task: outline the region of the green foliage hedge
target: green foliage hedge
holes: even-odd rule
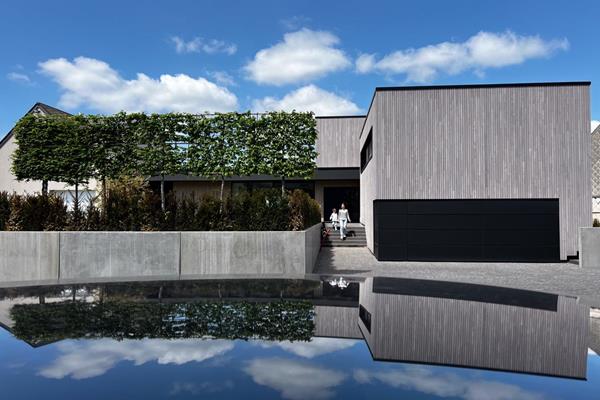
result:
[[[270,231],[303,230],[320,222],[320,209],[318,203],[304,192],[297,190],[282,196],[280,191],[275,189],[244,192],[229,196],[222,201],[211,196],[178,199],[171,195],[167,197],[165,209],[161,209],[161,198],[139,179],[129,179],[109,183],[110,189],[103,211],[92,203],[87,209],[80,212],[68,211],[61,198],[53,195],[10,195],[0,192],[0,229],[18,231],[54,231],[69,230],[92,231]]]
[[[312,337],[314,329],[314,306],[308,301],[281,301],[254,303],[244,301],[236,302],[214,302],[168,303],[112,301],[97,303],[72,302],[41,304],[26,304],[16,305],[10,310],[14,323],[13,333],[18,338],[33,344],[47,343],[59,340],[85,338],[93,339],[108,338],[120,340],[127,339],[160,338],[172,339],[179,338],[198,338],[249,339],[307,341]]]

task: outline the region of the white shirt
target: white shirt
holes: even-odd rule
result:
[[[332,213],[330,217],[330,221],[338,221],[338,214],[336,213]]]
[[[348,211],[347,209],[341,209],[338,211],[339,217],[339,219],[344,219],[349,220]]]

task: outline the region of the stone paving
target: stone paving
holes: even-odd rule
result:
[[[314,273],[325,275],[331,274],[342,275],[348,278],[356,277],[383,276],[441,280],[484,284],[542,291],[566,295],[579,296],[584,303],[600,308],[600,269],[581,269],[576,261],[557,263],[480,263],[446,262],[378,262],[367,248],[322,248]]]

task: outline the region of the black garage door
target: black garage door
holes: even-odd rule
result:
[[[559,199],[475,199],[472,200],[374,200],[374,252],[378,260],[453,261],[556,261],[560,259],[559,246]]]

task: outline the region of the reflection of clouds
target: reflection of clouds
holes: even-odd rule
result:
[[[539,394],[527,391],[515,385],[483,379],[467,379],[454,374],[435,374],[429,369],[417,366],[408,368],[373,372],[362,369],[354,370],[354,379],[358,382],[364,384],[377,381],[396,388],[403,388],[441,397],[456,397],[466,400],[537,400],[543,397]]]
[[[174,364],[179,365],[194,361],[200,362],[225,353],[234,347],[233,342],[222,340],[210,340],[187,339],[171,340],[151,339],[118,341],[107,339],[90,341],[64,342],[57,345],[59,350],[62,354],[50,365],[40,370],[40,375],[49,378],[59,379],[69,376],[75,379],[84,379],[102,375],[121,361],[132,361],[136,366],[155,360],[160,364]]]
[[[278,347],[286,351],[305,358],[314,358],[314,357],[342,350],[352,347],[359,342],[358,340],[346,339],[329,338],[315,337],[317,338],[312,338],[310,342],[303,342],[299,341],[293,342],[289,341],[273,342],[260,341],[260,345],[264,347]]]
[[[345,378],[344,374],[337,371],[325,368],[317,365],[299,361],[276,358],[265,358],[261,359],[253,359],[243,370],[251,376],[255,383],[265,386],[280,392],[282,397],[292,400],[312,398],[313,399],[327,399],[335,393],[331,390],[339,385]]]
[[[230,380],[226,380],[223,382],[208,382],[208,381],[199,383],[191,382],[175,382],[172,387],[169,393],[172,396],[188,393],[188,394],[197,395],[203,393],[214,393],[234,388],[234,382]]]

